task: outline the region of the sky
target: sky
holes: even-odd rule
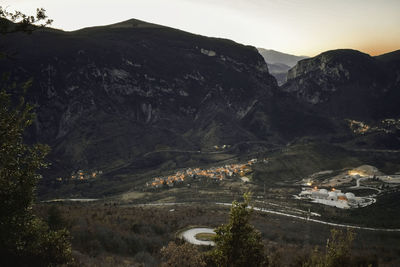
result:
[[[377,55],[400,49],[400,0],[111,0],[0,0],[0,6],[6,7],[8,11],[19,10],[27,14],[33,14],[38,6],[45,8],[49,17],[54,20],[52,27],[69,31],[75,30],[86,27],[111,24],[134,18],[183,30],[201,35],[231,39],[237,42],[258,47],[275,50],[296,55],[314,56],[328,50],[342,48],[352,48],[373,55]]]

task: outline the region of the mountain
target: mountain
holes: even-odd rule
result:
[[[261,48],[257,48],[259,52],[264,58],[268,64],[283,64],[292,67],[296,65],[298,61],[309,57],[303,56],[297,56],[280,52],[278,51],[265,49]]]
[[[388,53],[375,57],[378,61],[383,62],[389,70],[390,73],[391,71],[392,80],[394,80],[395,86],[400,89],[400,50],[397,50],[392,52]]]
[[[205,37],[136,20],[130,20],[122,23],[106,26],[87,28],[72,32],[67,32],[51,29],[38,30],[31,34],[13,34],[1,39],[1,45],[9,52],[16,52],[15,56],[2,62],[0,72],[11,72],[11,77],[16,81],[25,81],[33,76],[34,82],[27,94],[28,100],[36,105],[37,120],[30,131],[29,140],[49,144],[52,148],[50,159],[52,166],[49,177],[66,177],[76,170],[94,170],[115,171],[126,167],[130,173],[168,163],[170,159],[148,159],[144,156],[147,152],[162,150],[178,150],[187,151],[210,150],[216,145],[235,144],[240,142],[260,140],[258,135],[250,130],[244,120],[257,103],[271,101],[278,89],[275,79],[269,74],[266,63],[254,47],[241,45],[229,40]],[[279,142],[277,135],[270,133],[261,140]]]
[[[301,60],[288,73],[288,80],[281,88],[281,90],[288,93],[306,103],[311,104],[316,111],[322,114],[342,118],[350,118],[364,120],[375,119],[380,119],[390,117],[395,117],[400,115],[400,109],[398,105],[400,93],[399,80],[399,65],[395,63],[398,57],[398,51],[379,57],[373,57],[355,50],[343,49],[325,52],[313,58]]]
[[[0,66],[0,73],[10,72],[11,82],[22,82],[33,78],[33,82],[26,95],[27,100],[34,104],[37,118],[26,137],[27,142],[39,142],[49,144],[52,150],[48,158],[52,166],[44,173],[45,194],[55,194],[53,188],[57,188],[58,195],[82,194],[96,196],[126,191],[126,185],[143,185],[143,180],[175,169],[214,164],[221,164],[225,161],[286,145],[294,140],[339,140],[351,138],[351,131],[344,117],[330,112],[324,101],[317,102],[309,101],[315,95],[330,95],[359,83],[369,88],[393,88],[396,75],[396,56],[388,55],[381,60],[353,51],[340,57],[340,53],[327,52],[329,60],[317,58],[301,60],[290,72],[290,80],[280,89],[275,79],[269,72],[265,60],[254,47],[242,45],[229,40],[201,36],[174,29],[137,20],[131,20],[111,25],[87,28],[72,32],[65,32],[53,29],[39,29],[30,34],[10,34],[0,40],[1,47],[11,56],[3,60]],[[76,172],[95,173],[100,170],[102,174],[102,179],[84,184],[66,183],[60,190],[59,178],[67,179]],[[383,103],[396,103],[394,98],[382,97]],[[340,98],[332,97],[332,110]],[[229,148],[218,152],[215,147],[224,146]],[[332,88],[332,84],[339,87],[331,92],[325,88]],[[365,67],[368,71],[367,79],[362,74]],[[358,109],[354,104],[348,112]],[[311,89],[305,85],[316,83]],[[361,114],[372,116],[370,111]],[[353,57],[359,59],[351,64]],[[352,74],[347,81],[347,72]],[[344,103],[349,103],[348,99],[343,98]]]
[[[286,80],[287,73],[289,69],[296,65],[298,61],[299,61],[308,57],[302,56],[296,56],[280,52],[273,50],[269,50],[261,48],[258,48],[259,53],[263,56],[268,65],[269,70],[272,75],[277,79],[279,85],[283,84]]]

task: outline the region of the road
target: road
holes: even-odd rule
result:
[[[371,178],[358,178],[356,181],[356,186],[348,187],[351,189],[367,189],[374,190],[378,192],[378,194],[382,192],[383,191],[377,188],[364,186],[361,186],[360,182]],[[375,195],[371,195],[368,197],[375,197]]]
[[[400,229],[377,228],[357,226],[345,224],[341,224],[328,222],[320,220],[312,219],[308,217],[304,217],[283,212],[271,210],[266,208],[254,207],[254,210],[257,211],[272,214],[308,221],[316,223],[338,227],[357,229],[364,230],[374,231],[391,232],[400,232]],[[187,238],[194,242],[211,242],[209,241],[201,241],[194,238],[195,235],[201,231],[205,233],[213,233],[213,230],[209,228],[194,228],[183,233],[188,233],[183,236],[186,239]],[[191,205],[196,203],[192,202],[187,203],[184,202],[180,203],[152,203],[121,205],[126,207],[139,206],[162,206],[185,205]],[[45,202],[65,202],[69,201],[76,202],[90,202],[99,200],[97,199],[52,199],[54,200],[42,201]],[[214,204],[226,206],[231,206],[231,203],[224,203],[219,202],[215,203],[209,203]],[[211,245],[208,243],[201,243],[204,245]],[[203,229],[208,229],[207,232]]]
[[[279,211],[276,211],[264,208],[256,207],[254,207],[254,210],[261,212],[277,215],[281,216],[290,217],[296,219],[312,222],[320,224],[328,225],[337,227],[348,228],[363,230],[373,231],[390,232],[400,232],[400,229],[381,228],[365,227],[352,225],[344,224],[333,223],[315,219],[308,218],[308,216],[306,217],[291,214]],[[143,204],[125,205],[126,207],[133,206],[137,206],[150,205],[154,206],[177,205],[191,205],[196,203],[197,202],[192,202],[184,203],[186,202],[183,202],[179,203],[165,203]],[[208,204],[213,204],[225,206],[232,206],[232,204],[230,203],[226,203],[218,202],[216,203],[210,203]]]
[[[204,241],[196,239],[196,237],[195,236],[200,233],[206,233],[215,234],[214,230],[210,228],[193,228],[183,232],[181,235],[183,239],[192,244],[197,245],[202,245],[213,246],[216,244],[212,241]]]
[[[363,149],[351,148],[344,146],[342,146],[345,150],[359,152],[369,152],[386,153],[400,153],[400,150],[396,150],[382,149]]]
[[[312,219],[305,217],[289,214],[282,212],[275,211],[263,208],[254,207],[254,210],[261,212],[262,212],[283,216],[290,217],[298,219],[317,223],[331,226],[347,228],[365,230],[373,231],[392,232],[400,232],[400,229],[395,229],[379,228],[365,227],[350,225],[333,223],[320,220]],[[231,206],[233,204],[229,203],[215,203],[219,205]]]
[[[238,146],[244,144],[263,144],[275,146],[277,147],[269,150],[270,152],[282,149],[283,147],[279,145],[268,143],[270,142],[264,141],[245,141],[233,145],[227,149],[219,151],[211,151],[191,150],[185,150],[171,149],[152,151],[145,154],[144,153],[144,157],[146,157],[153,154],[165,152],[176,153],[180,153],[201,154],[222,154],[230,152],[234,150]]]
[[[356,188],[359,187],[360,187],[360,182],[361,180],[365,180],[365,178],[358,178],[356,181]]]
[[[51,199],[53,200],[50,200],[40,201],[46,203],[59,202],[91,202],[100,200],[98,199]]]

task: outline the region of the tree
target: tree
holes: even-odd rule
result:
[[[267,265],[267,261],[264,252],[264,247],[262,240],[261,233],[254,228],[249,222],[253,209],[248,207],[250,203],[250,194],[244,194],[244,203],[240,203],[234,200],[230,213],[229,223],[225,225],[222,225],[216,229],[216,235],[214,239],[216,245],[210,254],[211,263],[217,266],[228,266],[237,267],[246,266],[246,267]]]
[[[18,32],[31,32],[39,27],[45,27],[51,24],[54,21],[50,19],[49,20],[46,14],[46,10],[42,8],[36,10],[35,16],[29,16],[19,11],[10,12],[5,9],[0,5],[0,34],[8,34]]]
[[[316,247],[310,257],[308,261],[303,264],[303,267],[333,267],[340,266],[344,267],[348,266],[352,266],[351,257],[351,246],[354,239],[355,235],[353,231],[349,230],[345,233],[341,230],[331,229],[331,237],[327,241],[327,243],[324,254],[320,253]]]
[[[24,144],[23,137],[24,131],[34,120],[33,106],[27,103],[23,96],[31,84],[31,81],[17,84],[16,82],[11,83],[5,74],[0,89],[0,221],[0,266],[47,266],[66,263],[71,260],[71,248],[68,232],[64,229],[52,232],[45,223],[33,214],[32,208],[35,198],[37,182],[41,177],[37,172],[46,166],[44,159],[49,150],[48,146],[39,144],[33,145]],[[37,21],[18,12],[13,14],[5,12],[0,6],[1,33],[5,34],[18,31],[30,31],[28,26]],[[10,17],[13,21],[22,18],[23,27],[3,28],[5,19]],[[45,17],[44,10],[40,9],[39,19]],[[5,29],[9,29],[8,33]],[[15,95],[23,95],[18,97]]]

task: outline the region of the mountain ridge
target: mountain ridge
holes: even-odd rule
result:
[[[302,100],[319,108],[321,112],[328,114],[334,114],[340,117],[350,117],[354,116],[360,118],[381,118],[387,116],[397,116],[398,110],[395,106],[394,99],[397,99],[398,89],[395,81],[398,70],[374,57],[356,50],[346,49],[339,49],[324,52],[312,58],[299,61],[297,65],[288,71],[288,80],[280,89],[291,94]]]

